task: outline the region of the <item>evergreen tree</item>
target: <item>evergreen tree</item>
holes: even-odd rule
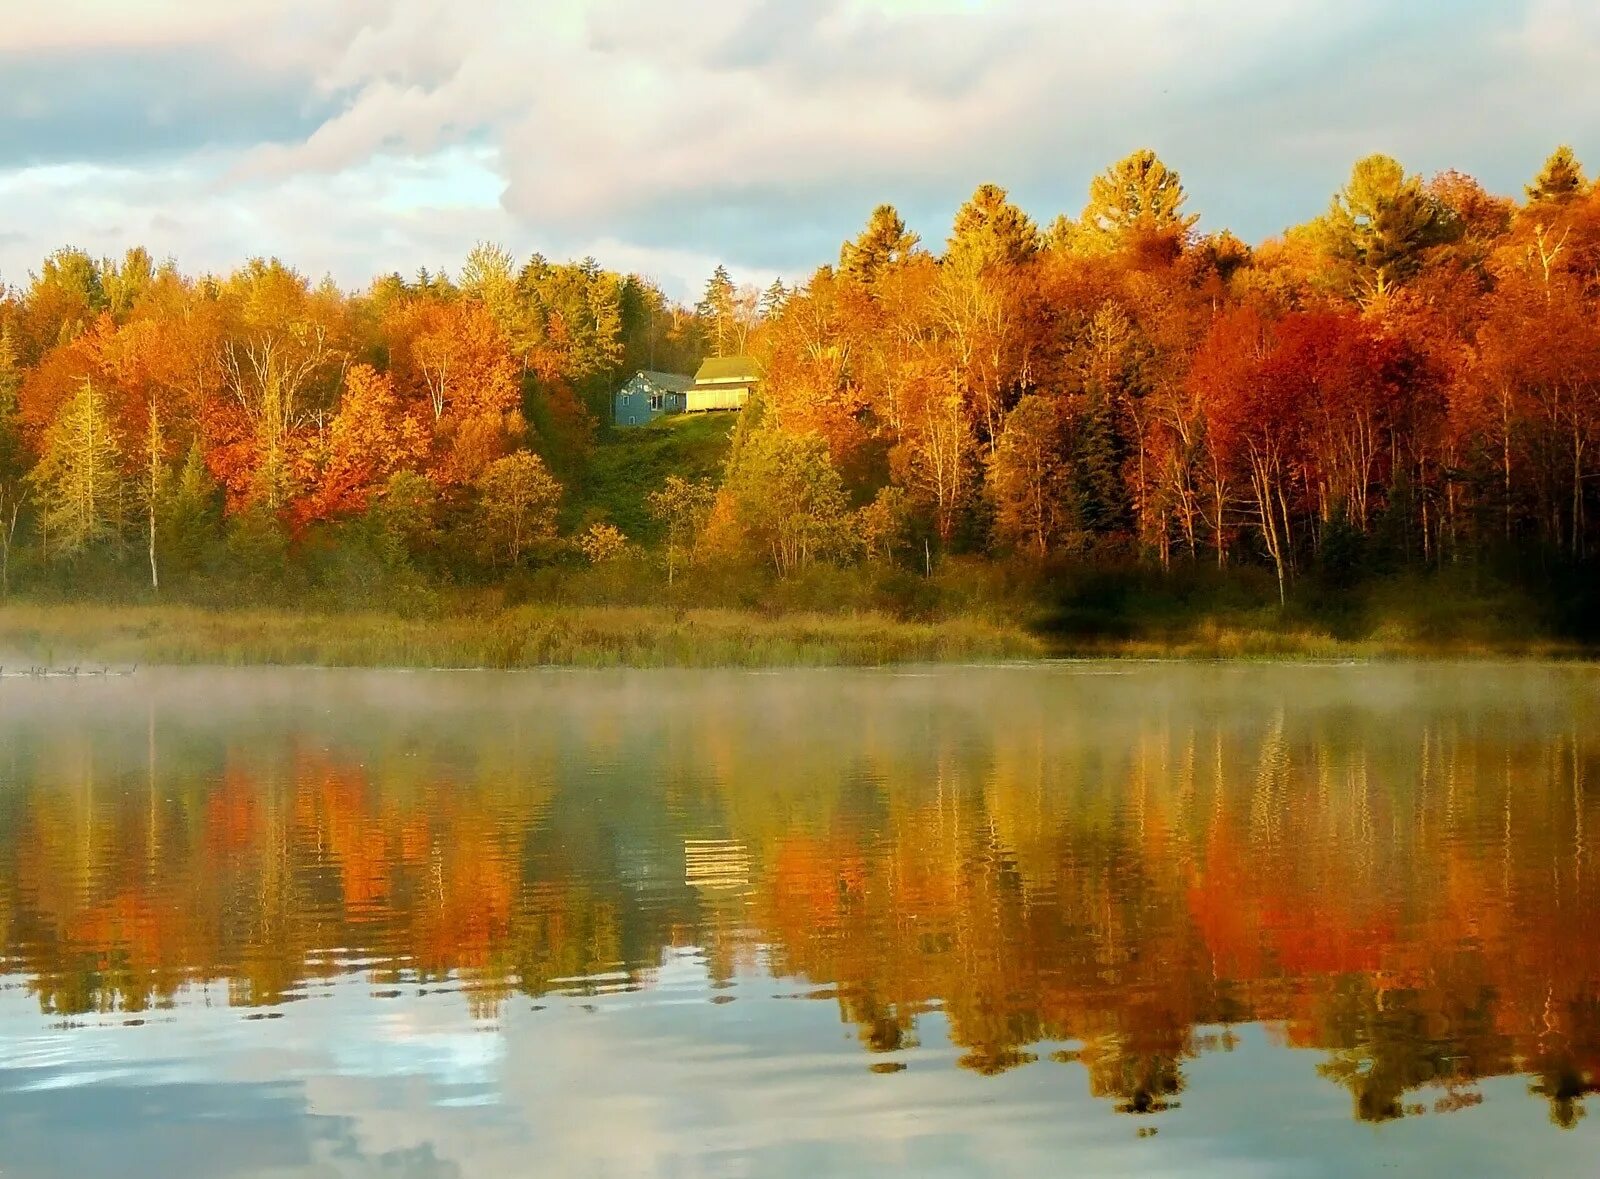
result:
[[[1536,205],[1545,202],[1560,202],[1582,193],[1587,184],[1582,167],[1570,146],[1561,144],[1549,157],[1534,182],[1524,188],[1530,205]]]
[[[732,354],[736,339],[735,321],[737,313],[736,301],[737,291],[729,273],[724,265],[719,264],[707,284],[704,296],[695,309],[705,324],[708,341],[717,357],[723,357]]]
[[[1128,449],[1119,429],[1115,405],[1102,389],[1092,389],[1071,422],[1071,465],[1076,477],[1071,498],[1077,505],[1082,525],[1087,532],[1103,536],[1124,532],[1129,528],[1132,512],[1123,471]]]
[[[201,563],[208,549],[220,536],[222,528],[222,498],[218,487],[205,463],[202,445],[197,438],[192,444],[175,479],[169,479],[158,502],[157,527],[165,539],[165,564],[180,571],[191,571]]]
[[[1418,175],[1407,176],[1397,160],[1376,154],[1357,163],[1345,188],[1333,200],[1328,213],[1315,224],[1315,233],[1347,293],[1361,300],[1378,299],[1416,273],[1426,250],[1451,239],[1457,228],[1447,209],[1427,191]]]
[[[122,515],[122,488],[118,465],[119,452],[104,399],[87,380],[62,410],[46,434],[41,459],[31,475],[42,509],[42,519],[51,550],[70,557],[117,535]]]
[[[884,270],[908,258],[920,242],[919,236],[908,230],[902,218],[892,205],[882,204],[874,210],[864,231],[855,239],[844,244],[840,251],[839,273],[870,287]]]
[[[780,314],[789,296],[790,292],[780,278],[774,280],[761,297],[759,308],[759,314],[764,319],[771,319]]]
[[[1179,174],[1168,167],[1150,149],[1140,149],[1113,165],[1091,181],[1089,202],[1082,215],[1081,226],[1087,240],[1118,244],[1135,234],[1169,234],[1185,239],[1198,219],[1198,215],[1184,214],[1182,208],[1187,199]]]
[[[946,260],[963,269],[982,270],[993,265],[1017,265],[1030,259],[1039,248],[1039,233],[1033,221],[1019,208],[1008,200],[1006,190],[992,184],[981,185],[958,212],[947,245]]]

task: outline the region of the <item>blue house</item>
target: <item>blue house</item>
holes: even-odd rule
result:
[[[613,423],[619,427],[644,425],[666,414],[683,413],[685,408],[685,393],[694,382],[690,376],[643,370],[637,373],[613,395]]]

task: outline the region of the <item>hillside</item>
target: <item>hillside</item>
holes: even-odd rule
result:
[[[570,486],[566,512],[568,529],[575,532],[589,522],[605,520],[618,526],[631,540],[650,542],[657,539],[658,527],[646,508],[646,497],[672,473],[690,480],[719,480],[739,415],[732,413],[667,416],[645,426],[608,431],[598,442],[585,472]]]

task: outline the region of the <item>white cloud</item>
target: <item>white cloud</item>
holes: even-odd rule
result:
[[[514,0],[257,0],[199,9],[183,0],[78,0],[28,9],[9,25],[4,55],[94,54],[104,62],[230,61],[244,99],[183,105],[154,77],[130,89],[140,119],[111,146],[59,94],[24,95],[0,111],[0,152],[11,138],[25,162],[45,135],[82,145],[49,157],[87,169],[23,167],[1,177],[0,272],[15,278],[53,244],[137,236],[193,265],[222,266],[251,253],[274,252],[355,285],[375,271],[454,263],[480,235],[560,256],[594,252],[609,264],[661,266],[668,286],[685,290],[720,258],[755,280],[779,270],[796,276],[829,257],[879,200],[895,200],[930,241],[940,240],[953,207],[982,180],[1004,183],[1042,219],[1080,207],[1091,173],[1134,146],[1153,145],[1184,173],[1204,223],[1259,236],[1317,213],[1356,155],[1389,149],[1420,170],[1460,165],[1513,192],[1555,142],[1600,136],[1600,15],[1579,0],[1393,5],[1381,0],[1250,0],[1215,6],[1188,0],[680,0],[546,0],[534,6]],[[70,71],[50,70],[64,94],[76,84]],[[139,157],[145,139],[164,154]]]

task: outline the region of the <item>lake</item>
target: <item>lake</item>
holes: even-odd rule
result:
[[[0,679],[0,1177],[195,1176],[1271,1176],[1592,1174],[1599,1151],[1600,1035],[1600,670],[1558,665],[1062,665],[848,671],[447,673],[141,670],[130,678]]]

